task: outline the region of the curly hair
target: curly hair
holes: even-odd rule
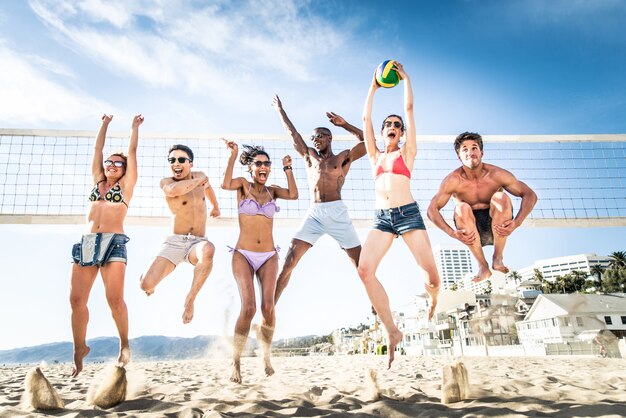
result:
[[[242,165],[249,165],[253,162],[255,157],[259,155],[264,155],[271,161],[269,154],[265,151],[263,146],[245,145],[244,143],[243,148],[245,149],[241,153],[239,160]]]
[[[458,156],[461,145],[465,140],[471,140],[476,141],[478,145],[480,150],[483,151],[483,143],[481,135],[476,133],[468,132],[464,132],[457,136],[454,143],[454,148]]]

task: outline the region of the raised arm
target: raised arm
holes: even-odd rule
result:
[[[350,124],[342,117],[338,115],[333,112],[327,112],[326,115],[331,123],[336,126],[341,127],[355,136],[356,136],[359,142],[351,149],[348,155],[348,158],[350,162],[360,158],[364,156],[366,152],[365,147],[363,134],[362,130]]]
[[[288,117],[286,113],[283,108],[282,103],[278,95],[275,95],[273,99],[272,105],[278,113],[282,123],[285,129],[292,138],[294,149],[303,157],[307,157],[309,154],[309,148],[304,141],[301,135],[297,131],[295,127]]]
[[[127,155],[127,164],[123,180],[126,186],[134,187],[137,181],[138,174],[137,163],[137,155],[139,126],[143,123],[144,117],[140,114],[133,117],[131,128],[131,132]]]
[[[243,189],[245,185],[244,183],[244,179],[240,177],[234,179],[232,178],[234,165],[238,155],[238,144],[233,141],[229,141],[223,138],[222,139],[225,143],[226,147],[230,152],[229,158],[224,175],[223,182],[222,180],[221,188],[225,190],[232,190]]]
[[[292,167],[292,158],[287,154],[282,160],[283,166],[283,170],[287,178],[288,185],[287,189],[280,187],[276,186],[272,186],[274,193],[274,197],[283,199],[288,200],[294,200],[298,199],[298,191],[297,186],[293,172]]]
[[[416,142],[416,131],[414,113],[414,100],[411,82],[401,63],[395,62],[394,67],[404,82],[404,95],[405,117],[405,143],[402,151],[405,161],[413,161],[417,153]]]
[[[372,121],[372,111],[374,94],[379,87],[378,83],[376,81],[374,72],[372,80],[364,106],[363,113],[363,122],[364,140],[367,154],[371,164],[374,166],[377,155],[379,151],[376,146],[376,143]]]
[[[453,228],[446,222],[441,213],[441,209],[448,203],[457,185],[457,181],[455,175],[450,173],[442,182],[438,191],[432,199],[428,208],[427,215],[431,222],[451,237],[456,239],[467,245],[471,245],[476,238],[474,233],[468,233],[463,230],[458,230]]]
[[[508,236],[517,228],[521,225],[530,213],[535,205],[538,199],[536,194],[530,187],[520,180],[516,179],[514,175],[506,170],[498,168],[498,179],[501,183],[506,191],[515,196],[521,198],[520,208],[514,219],[508,220],[501,225],[494,225],[494,228],[499,235],[504,236]]]
[[[161,179],[160,186],[167,197],[173,197],[185,195],[197,187],[202,186],[209,180],[203,172],[193,172],[191,175],[191,179],[176,181],[170,177]]]
[[[112,119],[114,115],[109,115],[103,114],[101,118],[102,122],[101,126],[96,137],[92,161],[92,176],[95,184],[100,181],[104,178],[103,153],[106,137],[108,126]]]

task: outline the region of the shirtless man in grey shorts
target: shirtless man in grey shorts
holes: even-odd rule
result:
[[[211,272],[215,246],[205,238],[207,213],[206,198],[210,201],[212,208],[210,217],[218,217],[220,213],[215,194],[206,175],[199,171],[191,171],[194,156],[192,150],[184,145],[175,145],[170,148],[168,159],[174,176],[161,179],[160,185],[173,218],[173,234],[167,237],[160,251],[141,278],[140,285],[149,297],[153,293],[156,286],[175,269],[178,264],[184,261],[194,264],[194,273],[191,288],[186,298],[182,317],[183,323],[187,324],[193,319],[194,311],[194,303],[197,295]]]
[[[439,190],[432,200],[428,209],[428,218],[451,237],[457,239],[468,246],[478,263],[479,271],[473,279],[475,283],[492,277],[492,272],[485,258],[482,247],[488,245],[494,245],[492,268],[506,274],[510,270],[503,264],[503,251],[508,237],[529,215],[537,200],[535,192],[528,186],[519,180],[510,172],[497,166],[483,162],[483,146],[482,137],[475,133],[465,132],[457,136],[454,147],[462,166],[451,172],[442,182]],[[456,201],[454,216],[455,229],[448,225],[442,216],[440,211],[448,202],[451,197]],[[510,198],[505,191],[521,199],[520,210],[513,219],[513,206]]]
[[[313,203],[301,227],[292,240],[281,271],[278,278],[275,296],[275,304],[290,280],[292,272],[302,257],[322,235],[327,234],[333,237],[346,252],[353,264],[357,267],[361,249],[360,241],[351,220],[348,216],[347,207],[341,199],[341,189],[352,162],[364,156],[366,152],[363,140],[363,132],[332,112],[327,113],[330,122],[341,127],[356,136],[359,141],[352,149],[344,150],[334,155],[331,148],[332,134],[328,128],[315,128],[311,137],[313,147],[307,146],[302,137],[297,131],[284,110],[279,97],[274,96],[273,106],[279,114],[283,125],[292,138],[295,150],[305,160],[308,181]]]

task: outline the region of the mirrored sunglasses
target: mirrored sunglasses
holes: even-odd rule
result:
[[[124,167],[125,167],[126,164],[122,161],[115,160],[117,161],[109,160],[105,160],[104,162],[104,166],[107,167],[114,166],[119,168]]]

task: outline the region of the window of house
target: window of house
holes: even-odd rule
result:
[[[582,327],[584,325],[583,320],[583,318],[581,317],[576,317],[577,325]]]
[[[604,316],[605,323],[608,325],[612,325],[612,318],[609,316]]]
[[[626,316],[621,316],[621,320],[622,324],[626,324]]]

